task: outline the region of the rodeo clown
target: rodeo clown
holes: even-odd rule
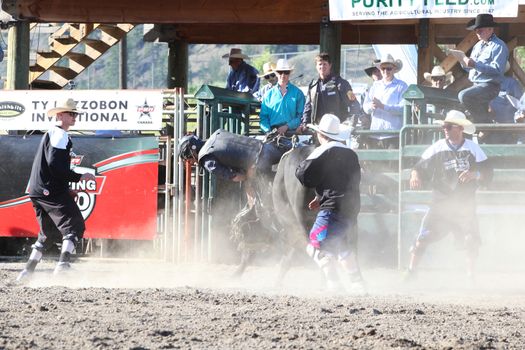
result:
[[[314,224],[309,235],[310,241],[306,249],[308,254],[322,270],[326,278],[328,290],[337,290],[341,288],[337,272],[336,259],[340,262],[343,269],[348,275],[352,284],[352,288],[357,292],[364,292],[364,285],[356,255],[357,233],[357,217],[360,210],[360,189],[361,171],[357,154],[344,144],[350,135],[350,128],[341,124],[339,118],[332,114],[325,114],[318,125],[308,124],[316,133],[320,144],[296,169],[296,176],[304,187],[315,188],[316,197],[309,203],[309,210],[319,210]]]
[[[415,275],[416,268],[428,244],[437,241],[449,233],[453,233],[456,241],[466,252],[467,275],[473,277],[474,262],[478,254],[480,239],[476,215],[475,194],[479,184],[489,182],[492,176],[492,170],[487,161],[487,157],[479,145],[470,140],[465,138],[463,134],[471,134],[475,133],[475,127],[461,111],[451,110],[447,114],[445,119],[436,121],[437,124],[441,124],[446,138],[438,141],[425,150],[421,158],[411,171],[410,184],[410,189],[419,189],[424,181],[430,181],[432,189],[432,200],[428,211],[422,221],[420,229],[415,242],[411,249],[411,254],[406,279],[410,281]]]
[[[75,125],[75,119],[80,112],[76,107],[74,99],[69,99],[48,111],[48,116],[56,116],[56,125],[44,134],[35,155],[29,182],[29,196],[32,202],[40,228],[37,240],[32,246],[32,251],[25,268],[19,275],[17,280],[21,281],[27,278],[33,273],[45,250],[49,246],[48,235],[52,232],[58,230],[62,236],[62,245],[59,260],[54,271],[57,274],[70,268],[70,256],[75,250],[76,243],[83,237],[85,229],[85,222],[77,205],[74,200],[74,193],[70,193],[69,182],[94,181],[96,177],[91,173],[79,174],[70,169],[71,159],[72,142],[68,134],[69,128]]]

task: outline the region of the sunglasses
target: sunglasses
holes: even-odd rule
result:
[[[386,71],[392,71],[393,69],[393,67],[381,67],[381,70]]]
[[[434,81],[438,82],[445,81],[445,77],[431,77],[431,80]]]
[[[67,114],[68,114],[72,117],[74,118],[78,116],[79,114],[80,113],[72,112],[67,112]]]
[[[289,75],[290,73],[290,71],[277,71],[276,73],[280,75]]]
[[[274,74],[269,74],[271,75],[266,75],[263,77],[267,80],[272,79],[270,78],[274,78],[277,76]]]
[[[442,128],[448,131],[455,127],[458,127],[458,125],[452,124],[443,124]]]

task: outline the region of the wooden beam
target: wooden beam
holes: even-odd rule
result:
[[[447,56],[443,50],[434,42],[434,43],[432,46],[432,53],[437,60],[438,62],[442,62]]]
[[[418,29],[418,35],[419,39],[418,48],[418,66],[417,70],[418,84],[423,84],[425,80],[424,79],[424,72],[431,72],[433,63],[432,47],[430,43],[434,42],[433,32],[434,34],[433,26],[428,19],[421,19]]]
[[[37,22],[73,22],[84,23],[89,22],[112,23],[244,23],[320,23],[323,16],[328,16],[328,7],[324,5],[327,0],[281,0],[277,3],[272,1],[248,0],[216,0],[212,1],[204,0],[111,0],[11,0],[15,5],[5,9],[18,19],[27,19]]]
[[[216,24],[203,23],[199,24],[156,25],[152,31],[145,34],[145,40],[150,41],[171,42],[175,40],[182,40],[192,44],[307,44],[314,45],[319,44],[320,32],[320,24],[291,24],[287,25],[259,24],[238,24],[234,26],[227,24]],[[341,44],[413,44],[417,42],[415,27],[411,25],[405,26],[359,26],[346,22],[342,22]]]
[[[472,48],[478,40],[476,35],[475,32],[471,32],[455,47],[459,50],[466,52]],[[453,55],[448,55],[441,63],[441,65],[447,73],[458,61]]]

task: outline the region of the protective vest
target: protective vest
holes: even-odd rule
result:
[[[340,76],[332,76],[328,82],[324,85],[325,89],[321,93],[319,86],[320,79],[313,80],[309,85],[309,89],[308,93],[310,96],[310,100],[312,104],[312,112],[311,119],[313,123],[318,124],[322,116],[327,113],[337,115],[342,122],[348,117],[349,113],[348,109],[350,102],[346,93],[349,91],[341,91],[342,79]]]
[[[213,133],[200,150],[198,156],[199,163],[204,156],[211,155],[215,157],[219,163],[225,166],[237,169],[242,169],[246,170],[255,163],[262,148],[262,141],[249,137],[228,132],[222,129],[219,129]]]

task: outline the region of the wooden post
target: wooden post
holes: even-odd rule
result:
[[[171,89],[177,87],[183,88],[186,92],[188,88],[188,50],[188,43],[180,40],[176,40],[169,43],[168,70],[168,78],[167,86]]]
[[[320,25],[320,52],[324,52],[328,53],[331,59],[332,67],[332,73],[339,75],[340,73],[341,51],[341,22],[330,22],[328,17],[324,17]]]
[[[14,26],[10,27],[8,34],[8,49],[7,72],[7,78],[5,86],[5,89],[14,90],[23,90],[28,89],[29,85],[29,41],[30,23],[18,21]]]
[[[433,60],[432,47],[431,43],[435,42],[434,37],[434,31],[431,27],[430,20],[425,18],[426,19],[420,19],[419,24],[418,57],[418,64],[417,83],[421,85],[424,81],[424,72],[430,72],[432,68],[433,64]]]
[[[120,39],[119,50],[120,62],[119,69],[119,73],[120,89],[127,89],[127,78],[128,70],[127,63],[128,65],[127,44],[127,35],[125,35]]]

